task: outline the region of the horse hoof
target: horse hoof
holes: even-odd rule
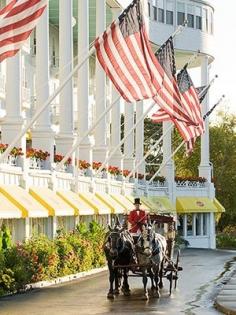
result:
[[[111,300],[115,299],[114,298],[114,294],[109,292],[107,295],[107,298]]]
[[[126,290],[123,292],[124,296],[130,296],[131,295],[130,290]]]
[[[163,289],[164,285],[163,287],[163,283],[161,283],[158,285],[160,289]]]
[[[149,296],[147,292],[145,295],[144,293],[143,300],[147,301],[148,299],[149,301]]]
[[[160,293],[159,292],[155,292],[154,295],[155,298],[160,298]]]
[[[115,295],[119,295],[120,293],[119,289],[115,289],[114,292]]]

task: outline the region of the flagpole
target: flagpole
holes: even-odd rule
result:
[[[175,150],[169,157],[165,162],[165,163],[160,166],[160,167],[152,177],[149,181],[149,185],[153,182],[154,178],[159,175],[159,174],[166,165],[175,155],[186,142],[185,141],[185,140],[180,143],[180,144]],[[224,100],[225,96],[226,95],[222,95],[222,97],[220,99],[204,116],[205,117],[208,117],[216,106],[217,106]],[[205,120],[207,118],[203,119]]]
[[[99,168],[96,173],[95,176],[98,175],[110,160],[112,157],[114,155],[121,145],[123,145],[127,138],[132,134],[133,130],[137,128],[137,127],[150,111],[156,104],[154,101],[143,114],[136,123],[131,129],[119,143],[111,152],[108,157],[107,157],[103,163]]]
[[[137,171],[139,166],[142,165],[142,164],[151,153],[159,144],[165,137],[169,132],[172,129],[173,125],[171,124],[163,135],[158,139],[157,143],[152,146],[145,155],[138,163],[139,164],[135,165],[133,169],[127,177],[128,180],[136,170]],[[198,56],[200,51],[199,51],[193,55],[189,60],[184,67],[184,68],[190,65],[191,63],[195,61],[195,60]],[[201,92],[202,93],[204,93],[205,90]]]
[[[10,153],[13,148],[16,144],[24,135],[39,117],[44,110],[49,106],[56,97],[62,90],[73,76],[84,64],[87,60],[95,51],[95,47],[93,46],[89,49],[89,53],[72,71],[61,84],[49,98],[44,103],[37,111],[33,116],[32,118],[21,131],[14,139],[10,144],[6,150],[0,155],[0,163],[4,161],[4,160]]]

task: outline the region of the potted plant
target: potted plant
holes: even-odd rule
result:
[[[108,168],[108,172],[111,174],[111,178],[115,179],[118,175],[121,175],[121,170],[117,167],[113,166],[109,166]]]
[[[79,160],[78,167],[80,171],[81,175],[90,175],[88,171],[89,171],[89,169],[91,166],[91,164],[85,160]]]
[[[44,167],[44,163],[50,155],[49,152],[41,150],[42,149],[38,150],[33,148],[29,148],[26,153],[26,157],[29,159],[30,163],[30,168],[37,169],[41,169]]]
[[[59,163],[63,160],[64,156],[60,154],[55,154],[54,157],[54,163],[58,164]],[[71,157],[70,157],[67,159],[68,160],[64,162],[64,170],[67,170],[68,166],[70,165],[72,161]]]

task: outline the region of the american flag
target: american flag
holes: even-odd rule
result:
[[[177,77],[178,86],[182,96],[183,104],[185,108],[192,120],[196,122],[195,126],[186,124],[185,122],[177,120],[167,116],[165,112],[161,109],[152,116],[153,121],[158,122],[164,119],[167,120],[172,120],[179,131],[181,135],[186,142],[187,152],[190,153],[193,149],[194,144],[196,140],[196,138],[204,133],[204,125],[202,117],[200,103],[197,91],[194,87],[193,83],[189,74],[185,66],[180,72]]]
[[[0,10],[0,62],[7,58],[15,55],[21,48],[29,37],[32,31],[35,27],[40,17],[44,11],[47,5],[48,0],[13,0],[6,6]]]
[[[98,60],[106,73],[113,83],[123,98],[128,102],[133,102],[145,99],[149,99],[153,98],[155,102],[158,102],[159,106],[174,118],[186,121],[191,123],[190,119],[180,104],[177,85],[174,86],[165,71],[152,51],[148,36],[146,31],[144,18],[142,14],[142,9],[140,0],[134,0],[120,16],[108,27],[106,31],[97,38],[95,42],[95,46]]]
[[[207,86],[203,86],[196,88],[196,90],[199,96],[201,93],[201,96],[199,98],[200,103],[202,103],[208,93],[209,90],[211,86],[210,84]]]
[[[159,61],[172,84],[174,88],[175,94],[172,96],[179,100],[178,101],[181,105],[183,109],[187,114],[187,117],[189,117],[193,123],[192,124],[181,119],[177,119],[173,116],[169,114],[161,108],[152,116],[153,121],[158,122],[172,120],[175,124],[181,135],[186,141],[192,137],[191,130],[190,126],[198,126],[199,122],[195,115],[193,115],[191,110],[189,109],[191,105],[191,100],[183,91],[185,88],[185,82],[184,78],[180,80],[180,76],[178,76],[178,83],[175,76],[176,72],[175,59],[174,53],[173,40],[171,36],[159,50],[156,55]],[[159,100],[158,105],[162,96],[163,95],[159,95]]]

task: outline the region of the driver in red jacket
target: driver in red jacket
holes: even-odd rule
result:
[[[147,215],[145,211],[140,209],[141,201],[140,203],[140,198],[136,198],[134,199],[134,203],[135,209],[129,212],[128,221],[130,224],[129,232],[133,235],[139,235],[141,230],[142,225],[147,223]]]

